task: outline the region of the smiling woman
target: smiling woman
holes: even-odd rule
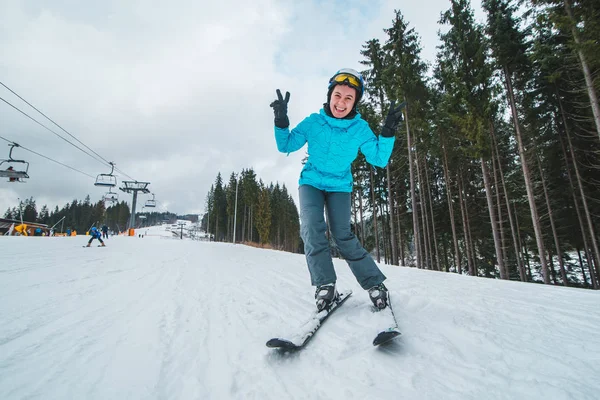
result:
[[[344,118],[351,113],[354,109],[354,105],[356,102],[356,90],[351,88],[347,86],[338,85],[334,88],[329,101],[329,106],[331,114],[336,118]]]
[[[286,93],[285,97],[277,90],[278,99],[271,103],[275,116],[275,136],[278,150],[287,153],[299,150],[307,143],[309,156],[301,173],[299,182],[301,233],[312,285],[316,287],[315,299],[318,311],[327,309],[337,301],[336,276],[326,234],[327,226],[324,219],[325,210],[330,231],[342,256],[348,263],[356,279],[364,290],[368,290],[370,299],[377,308],[382,309],[388,307],[387,289],[383,283],[386,278],[351,230],[350,224],[351,202],[350,198],[353,184],[351,165],[360,150],[365,156],[367,161],[376,166],[385,167],[391,154],[394,145],[396,128],[401,120],[402,106],[395,108],[393,102],[381,136],[376,136],[358,112],[357,107],[364,90],[364,81],[362,75],[353,69],[341,69],[329,80],[327,100],[320,112],[312,114],[290,131],[287,111],[290,93]]]

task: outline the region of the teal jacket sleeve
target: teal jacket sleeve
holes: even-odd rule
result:
[[[290,153],[298,150],[304,146],[307,141],[311,123],[310,118],[312,117],[306,117],[303,121],[290,131],[289,128],[281,128],[275,127],[275,135],[278,151],[285,153]]]
[[[365,128],[365,135],[368,139],[360,146],[360,150],[364,155],[368,163],[381,168],[386,167],[392,152],[395,140],[395,137],[390,137],[376,136],[367,125]]]

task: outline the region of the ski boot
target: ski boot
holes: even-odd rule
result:
[[[316,305],[319,312],[327,308],[338,298],[338,294],[334,283],[329,284],[318,286],[315,293]]]
[[[91,245],[91,243],[89,243],[85,246],[88,247],[92,246]]]
[[[369,296],[374,305],[377,309],[381,310],[387,307],[388,303],[388,291],[384,284],[382,283],[369,289],[368,290]]]
[[[104,247],[105,247],[105,243],[101,243],[101,246]]]

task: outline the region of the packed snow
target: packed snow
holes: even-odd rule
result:
[[[0,399],[375,399],[600,399],[600,293],[595,291],[470,277],[380,264],[386,276],[402,335],[385,346],[372,346],[378,320],[365,291],[361,289],[343,260],[335,260],[339,289],[350,289],[355,293],[333,314],[304,350],[287,353],[264,346],[269,338],[290,335],[306,321],[315,306],[304,256],[246,246],[175,238],[164,226],[138,230],[136,237],[109,237],[106,248],[82,248],[90,237],[0,237]]]

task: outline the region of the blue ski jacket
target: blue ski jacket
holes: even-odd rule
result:
[[[359,113],[352,119],[339,119],[328,116],[322,108],[319,113],[313,113],[302,121],[293,129],[275,127],[275,137],[278,150],[284,153],[289,153],[299,150],[308,142],[308,158],[300,174],[299,185],[310,185],[324,191],[337,192],[351,192],[353,184],[351,169],[351,163],[357,158],[359,149],[365,156],[368,163],[380,167],[385,167],[391,155],[395,141],[395,137],[377,137],[372,131],[366,121],[362,119]]]
[[[93,238],[97,238],[96,239],[101,237],[101,235],[100,231],[97,230],[97,228],[92,228],[90,232],[90,234]]]

